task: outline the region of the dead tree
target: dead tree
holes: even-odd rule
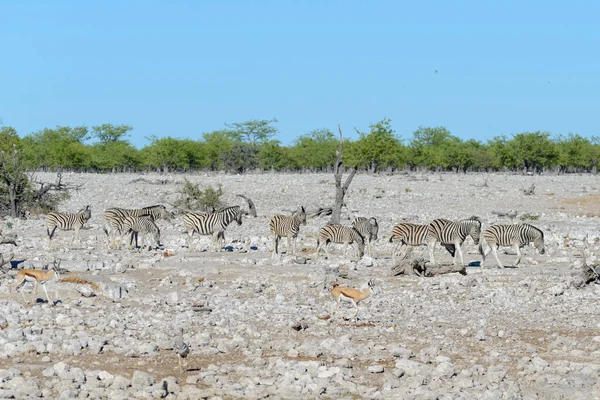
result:
[[[256,218],[257,217],[257,213],[255,205],[252,200],[245,196],[246,195],[237,194],[236,196],[244,199],[247,201],[249,208],[249,213],[251,216]]]
[[[345,195],[357,171],[356,167],[351,170],[344,183],[342,185],[342,176],[345,169],[342,159],[343,143],[343,137],[340,125],[338,123],[338,127],[340,138],[340,144],[339,149],[336,153],[337,157],[334,167],[334,172],[336,191],[335,204],[331,216],[330,223],[335,224],[340,224],[341,211]]]
[[[2,151],[0,155],[1,162],[0,167],[0,180],[6,187],[9,203],[9,214],[13,217],[17,217],[20,215],[21,201],[24,194],[28,187],[29,182],[22,163],[22,152],[18,151],[15,144],[12,152]]]

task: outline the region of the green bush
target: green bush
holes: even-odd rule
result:
[[[222,187],[220,183],[216,189],[211,186],[208,187],[203,190],[200,189],[198,184],[194,184],[185,178],[182,189],[179,191],[180,197],[175,201],[174,205],[180,209],[196,211],[212,211],[213,208],[217,209],[223,206],[221,199],[223,192]]]

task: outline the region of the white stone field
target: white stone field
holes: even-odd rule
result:
[[[335,188],[332,174],[226,174],[63,174],[63,182],[84,185],[59,207],[62,212],[74,212],[90,204],[93,216],[70,251],[68,245],[72,232],[58,231],[49,250],[43,215],[24,220],[6,218],[2,234],[17,236],[17,246],[2,245],[0,249],[6,260],[13,252],[16,258],[0,274],[0,398],[216,398],[398,398],[439,399],[600,398],[600,286],[593,283],[579,290],[571,284],[582,263],[580,248],[587,239],[587,263],[594,263],[600,244],[600,178],[592,175],[533,176],[502,174],[436,174],[356,175],[347,195],[342,223],[348,224],[352,214],[377,217],[380,229],[373,256],[357,262],[354,252],[343,258],[341,245],[330,245],[331,258],[315,258],[316,236],[329,217],[309,218],[299,232],[298,257],[269,258],[272,244],[268,222],[274,213],[288,214],[302,205],[309,209],[332,206]],[[542,256],[531,246],[525,247],[523,260],[517,268],[497,269],[493,256],[486,260],[487,268],[467,267],[467,275],[449,274],[426,278],[393,275],[390,236],[393,225],[404,220],[423,224],[435,218],[461,219],[478,216],[486,227],[494,223],[530,222],[545,232],[546,253]],[[226,204],[246,206],[236,194],[244,194],[255,202],[259,214],[226,229],[226,252],[209,252],[209,237],[202,237],[195,251],[188,252],[181,214],[171,223],[159,220],[163,250],[109,250],[102,228],[102,209],[113,206],[129,208],[173,203],[185,177],[202,187],[222,185]],[[10,291],[19,268],[38,268],[60,264],[61,278],[76,282],[48,282],[47,289],[55,305],[40,300],[33,304],[31,286],[22,289],[26,298]],[[360,303],[357,322],[330,317],[333,301],[329,292],[336,277],[339,285],[365,289],[369,279],[375,279],[376,293]],[[191,350],[181,375],[172,342],[181,326]],[[463,246],[466,262],[482,260],[470,237]],[[437,245],[435,259],[449,264],[452,257]],[[516,256],[500,250],[500,258],[510,266]],[[514,219],[502,219],[492,212],[517,212]],[[38,173],[37,179],[54,182],[55,174]],[[415,249],[412,255],[428,257],[425,246]],[[340,307],[346,317],[354,314],[351,304]],[[535,182],[534,195],[522,193]],[[43,289],[36,297],[46,300]]]

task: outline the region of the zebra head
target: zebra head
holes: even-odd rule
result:
[[[235,210],[234,221],[236,221],[238,225],[242,225],[242,219],[243,213],[240,208],[238,208]]]
[[[378,233],[379,227],[376,218],[372,217],[368,220],[371,226],[370,232],[372,241],[373,240],[378,240]]]
[[[469,232],[468,235],[472,238],[475,245],[478,245],[479,243],[480,238],[481,234],[481,225],[482,227],[481,221],[480,221],[476,219],[467,219],[469,220],[464,220],[468,225]]]
[[[91,217],[91,210],[90,205],[88,205],[83,209],[78,212],[81,213],[84,220],[84,221],[88,221]]]
[[[306,218],[306,214],[305,210],[303,206],[300,206],[299,210],[293,213],[293,217],[298,221],[299,221],[300,225],[306,226],[307,225]]]
[[[534,247],[538,250],[541,255],[545,254],[545,245],[543,232],[539,229],[535,227],[531,226],[535,232],[534,245]]]

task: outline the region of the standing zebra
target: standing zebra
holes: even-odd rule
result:
[[[431,263],[435,265],[434,254],[434,247],[437,241],[443,244],[454,244],[457,250],[454,255],[453,263],[456,265],[457,252],[460,257],[462,265],[464,262],[461,247],[467,236],[471,236],[476,246],[479,242],[481,231],[481,221],[473,219],[467,219],[455,222],[445,219],[436,219],[431,222],[428,227],[428,231],[426,240],[429,250]]]
[[[272,258],[279,254],[278,249],[279,239],[284,236],[287,237],[287,254],[290,255],[290,243],[291,241],[292,250],[291,254],[294,255],[296,250],[296,241],[300,225],[306,226],[306,213],[304,207],[302,206],[290,216],[278,215],[274,215],[270,220],[269,225],[271,233],[274,235],[273,240],[274,245],[273,249]]]
[[[84,224],[91,218],[91,210],[89,204],[85,208],[75,213],[66,213],[52,212],[48,214],[45,219],[49,241],[49,246],[51,246],[53,236],[57,228],[65,231],[74,230],[69,246],[71,249],[75,236],[81,245],[81,241],[79,235],[79,231]]]
[[[329,258],[328,247],[330,243],[339,243],[344,244],[344,255],[346,257],[348,245],[352,245],[355,241],[357,244],[357,250],[359,259],[363,257],[365,240],[358,230],[352,227],[349,227],[337,224],[328,224],[320,229],[318,238],[317,239],[317,257],[319,257],[319,251],[324,245],[327,258]]]
[[[154,221],[154,218],[150,215],[144,215],[140,216],[127,216],[123,219],[122,224],[123,233],[131,233],[129,248],[131,248],[135,236],[136,248],[138,247],[138,234],[141,234],[141,245],[144,249],[146,235],[151,234],[157,247],[161,247],[160,240],[160,231]],[[150,246],[150,239],[148,245]]]
[[[217,241],[222,237],[224,241],[224,232],[229,224],[234,221],[241,225],[242,223],[242,213],[239,206],[233,206],[224,208],[208,213],[202,213],[188,212],[184,213],[184,223],[188,237],[188,251],[192,251],[192,237],[195,231],[200,235],[213,235],[211,246],[216,249]]]
[[[485,253],[484,242],[490,247],[497,261],[499,268],[503,268],[503,264],[499,260],[497,253],[498,246],[513,246],[517,254],[515,265],[519,265],[522,255],[520,249],[529,243],[533,242],[535,248],[543,255],[545,252],[544,235],[542,231],[536,227],[523,223],[522,224],[506,225],[492,225],[484,231],[482,239],[479,244],[479,251],[483,258],[481,265],[482,270],[484,267],[486,255],[489,254],[489,250]]]
[[[409,246],[413,247],[427,244],[427,236],[429,225],[418,224],[403,222],[394,226],[389,242],[391,243],[395,240],[399,241],[392,252],[392,257],[395,263],[395,258],[398,247],[402,246],[403,249]],[[442,244],[454,258],[456,248],[454,244]],[[403,251],[401,259],[404,259],[410,253]]]
[[[372,256],[371,243],[378,239],[378,233],[379,227],[376,218],[372,217],[368,219],[364,217],[356,217],[351,224],[352,228],[356,229],[360,234],[366,242],[367,246],[367,253],[370,258]]]
[[[137,209],[111,208],[105,209],[104,214],[103,212],[104,222],[103,229],[106,234],[109,248],[117,248],[115,241],[116,232],[118,232],[120,236],[118,248],[119,246],[120,249],[123,236],[123,222],[126,216],[151,216],[154,220],[163,219],[170,221],[170,219],[174,217],[173,213],[168,211],[164,205],[155,205]]]

